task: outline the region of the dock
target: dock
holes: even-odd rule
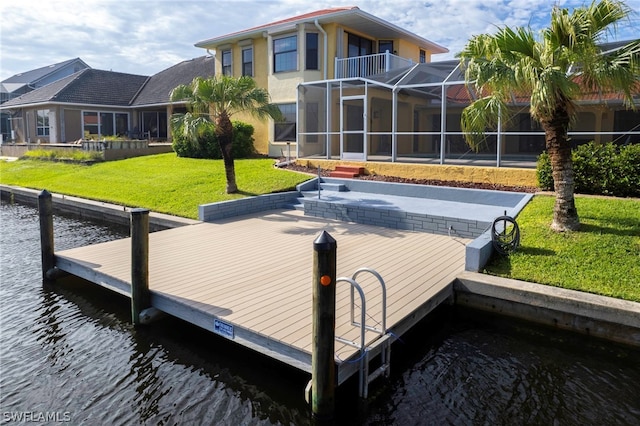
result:
[[[337,276],[350,277],[360,267],[372,268],[384,278],[387,294],[386,328],[391,340],[395,340],[451,295],[454,278],[464,269],[466,239],[307,216],[299,210],[281,209],[212,222],[204,222],[149,234],[149,288],[153,307],[306,372],[311,372],[312,274],[313,241],[324,230],[337,240]],[[131,240],[124,239],[56,252],[56,268],[127,296],[131,295]],[[357,342],[361,331],[350,323],[349,284],[339,283],[336,296],[336,336]],[[338,385],[359,371],[358,362],[359,350],[349,345],[337,342],[335,357]],[[365,278],[359,281],[366,294],[367,325],[375,326],[381,323],[381,293],[377,281]],[[366,331],[366,345],[373,345],[380,335]]]
[[[332,405],[333,388],[358,373],[360,397],[367,398],[369,382],[389,374],[392,344],[446,300],[453,302],[455,278],[466,270],[473,270],[491,253],[489,231],[495,218],[517,214],[532,196],[525,194],[323,178],[307,181],[292,191],[204,205],[198,207],[200,221],[171,229],[148,233],[148,211],[141,209],[130,210],[132,237],[53,253],[51,207],[40,208],[43,267],[43,282],[63,271],[131,298],[133,323],[138,324],[160,312],[169,314],[311,375],[312,379],[305,392],[315,414]],[[316,240],[331,241],[330,267],[320,274]],[[318,288],[329,285],[336,296],[316,298]],[[324,330],[335,322],[328,340],[323,330],[320,344],[317,323]],[[324,382],[313,384],[323,389],[311,391],[312,381],[321,376]],[[44,190],[38,197],[52,199]],[[316,361],[322,352],[322,368]]]

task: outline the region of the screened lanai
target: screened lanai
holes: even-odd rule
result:
[[[297,157],[338,160],[464,164],[505,167],[535,167],[536,158],[545,148],[544,134],[536,122],[530,118],[528,98],[513,95],[511,120],[502,120],[497,129],[489,129],[482,147],[477,153],[466,144],[460,125],[461,110],[473,100],[473,93],[467,89],[458,60],[419,64],[362,78],[349,78],[303,83],[298,86],[298,108]],[[585,93],[580,102],[581,108],[577,122],[568,134],[574,146],[593,140],[600,143],[612,141],[620,144],[640,142],[640,112],[626,110],[614,94],[608,96],[601,93]]]

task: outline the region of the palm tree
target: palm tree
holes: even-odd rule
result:
[[[231,151],[233,136],[233,128],[230,117],[234,114],[243,112],[248,113],[258,118],[271,118],[280,119],[281,113],[279,109],[275,104],[271,104],[269,94],[265,89],[257,87],[253,78],[246,76],[236,78],[223,75],[206,78],[197,77],[188,85],[179,85],[171,91],[170,98],[171,102],[186,101],[188,112],[184,114],[173,114],[172,119],[173,129],[181,129],[186,137],[195,142],[200,131],[207,126],[215,125],[215,133],[221,152],[224,164],[227,184],[225,193],[234,193],[238,191],[235,175],[234,161]]]
[[[554,231],[578,230],[580,223],[574,200],[574,188],[571,149],[567,132],[577,115],[577,101],[582,90],[614,91],[622,95],[626,107],[634,108],[633,93],[637,95],[639,86],[640,40],[636,40],[613,52],[602,52],[597,43],[609,32],[615,32],[616,24],[629,16],[632,11],[620,0],[602,0],[570,11],[556,7],[552,9],[550,26],[542,31],[537,39],[530,28],[500,28],[495,35],[483,34],[472,37],[459,55],[468,85],[474,88],[479,98],[463,110],[461,121],[462,129],[469,145],[477,149],[484,138],[484,132],[487,127],[495,127],[500,119],[508,118],[510,101],[514,93],[530,95],[530,115],[542,125],[545,134],[546,148],[550,156],[556,196],[551,227]]]

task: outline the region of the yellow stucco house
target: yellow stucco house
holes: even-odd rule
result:
[[[279,106],[286,120],[282,122],[257,122],[249,117],[236,117],[255,125],[255,146],[258,152],[274,157],[285,156],[296,151],[298,85],[303,83],[324,80],[360,77],[405,67],[411,64],[430,62],[432,55],[449,52],[446,48],[363,11],[357,7],[338,7],[320,10],[240,31],[203,40],[195,44],[215,56],[215,73],[235,76],[249,75],[254,78],[259,86],[267,89],[271,97],[271,101]]]

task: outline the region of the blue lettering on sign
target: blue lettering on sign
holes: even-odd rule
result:
[[[214,323],[214,332],[225,337],[232,339],[234,338],[234,332],[233,325],[223,322],[215,318]]]

